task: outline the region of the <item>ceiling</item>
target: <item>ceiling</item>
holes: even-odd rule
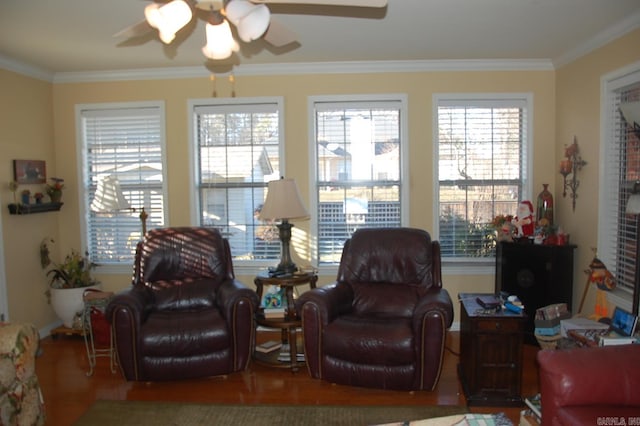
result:
[[[547,60],[557,64],[571,55],[575,56],[640,26],[640,0],[389,0],[385,9],[270,4],[272,17],[298,34],[298,44],[275,48],[261,40],[248,44],[240,42],[241,50],[224,61],[207,61],[200,51],[205,42],[204,21],[198,19],[181,31],[171,45],[164,45],[152,31],[146,36],[127,40],[112,37],[115,33],[142,20],[147,0],[0,0],[0,64],[16,63],[49,73],[85,72],[175,67],[205,67],[212,71],[227,71],[253,65],[355,61],[532,60]]]

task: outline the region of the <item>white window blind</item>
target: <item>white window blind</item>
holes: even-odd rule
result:
[[[268,181],[280,178],[281,122],[281,102],[274,100],[262,101],[194,105],[193,113],[195,133],[199,219],[201,225],[218,228],[229,241],[234,260],[277,260],[280,255],[280,240],[274,223],[259,221],[258,215],[266,197]]]
[[[401,101],[373,101],[357,102],[315,102],[315,142],[317,215],[311,215],[317,217],[318,247],[318,264],[338,263],[345,241],[359,227],[401,227],[402,212],[401,193],[402,182],[401,155],[402,150],[401,117],[403,105]]]
[[[608,98],[609,102],[606,109],[611,124],[610,133],[607,137],[604,160],[604,178],[605,202],[601,203],[600,207],[602,219],[599,226],[603,228],[599,234],[605,238],[600,238],[598,255],[615,277],[618,288],[630,296],[635,284],[636,246],[637,228],[636,215],[625,215],[626,204],[635,182],[640,181],[640,141],[633,131],[631,127],[626,125],[619,111],[620,102],[640,101],[640,72],[636,83],[616,89]]]
[[[164,226],[164,209],[163,111],[161,106],[89,106],[80,108],[81,131],[84,148],[85,196],[84,202],[87,218],[88,251],[93,261],[100,264],[131,264],[137,243],[142,237],[142,225],[139,215],[143,207],[148,215],[147,229]],[[99,182],[106,177],[111,177],[118,180],[124,196],[133,209],[127,211],[93,212],[90,207],[95,195]]]
[[[493,257],[495,250],[491,221],[498,214],[515,215],[518,204],[522,197],[527,171],[526,150],[527,128],[527,103],[525,99],[437,99],[437,122],[438,194],[439,238],[443,257],[453,259]]]

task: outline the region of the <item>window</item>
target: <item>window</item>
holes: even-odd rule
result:
[[[404,193],[402,159],[406,145],[403,140],[406,126],[405,98],[401,96],[392,96],[388,99],[376,97],[365,97],[343,101],[327,98],[312,98],[310,109],[314,115],[313,161],[312,168],[315,172],[315,189],[314,194],[317,213],[310,215],[318,220],[314,225],[317,229],[317,264],[334,264],[339,262],[345,240],[359,227],[398,227],[405,222]]]
[[[525,95],[476,97],[439,95],[433,98],[437,114],[436,137],[437,179],[438,185],[437,194],[438,236],[441,246],[442,256],[450,261],[480,259],[494,256],[495,251],[491,221],[498,214],[515,215],[519,201],[523,199],[528,175],[528,123],[529,97]]]
[[[617,304],[631,311],[630,301],[635,283],[636,249],[637,224],[635,215],[625,215],[626,204],[635,182],[640,180],[640,139],[624,121],[619,111],[619,103],[626,102],[640,101],[640,69],[634,70],[623,70],[618,74],[604,79],[604,91],[602,113],[603,124],[602,129],[603,158],[601,162],[601,173],[602,179],[600,187],[599,217],[598,256],[615,276],[617,287],[616,293],[623,299]]]
[[[280,243],[277,229],[273,224],[259,221],[258,215],[266,197],[268,182],[279,178],[281,173],[281,154],[282,101],[278,99],[209,100],[192,103],[195,155],[195,162],[199,223],[203,226],[217,227],[229,241],[233,259],[246,261],[277,260],[280,255]]]
[[[140,212],[143,207],[148,216],[146,221],[147,229],[165,226],[164,165],[164,106],[158,103],[133,103],[125,104],[78,105],[77,113],[83,147],[84,193],[84,204],[86,220],[87,249],[92,260],[101,265],[125,265],[129,268],[132,263],[136,245],[142,235]],[[98,187],[107,180],[117,180],[124,196],[131,208],[118,211],[95,211],[91,207]]]

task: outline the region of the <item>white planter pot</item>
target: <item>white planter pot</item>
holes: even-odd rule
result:
[[[88,289],[101,289],[101,285],[99,284],[88,287],[64,289],[50,289],[51,295],[51,305],[58,318],[62,320],[64,326],[72,328],[75,315],[84,309],[83,294]]]

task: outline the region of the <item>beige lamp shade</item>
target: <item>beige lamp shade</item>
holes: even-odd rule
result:
[[[114,176],[106,176],[98,182],[98,185],[95,196],[90,207],[92,211],[99,213],[115,212],[121,210],[130,210],[131,206],[124,196],[121,189],[119,182]]]
[[[268,193],[264,204],[259,215],[259,219],[264,220],[275,220],[304,219],[308,218],[309,214],[302,202],[297,185],[293,179],[287,178],[272,181],[268,183]]]
[[[620,103],[619,108],[624,118],[629,125],[633,127],[640,126],[640,101],[636,101],[634,102],[626,102]]]
[[[631,194],[627,203],[626,209],[626,213],[629,214],[640,214],[640,193],[635,193]]]

